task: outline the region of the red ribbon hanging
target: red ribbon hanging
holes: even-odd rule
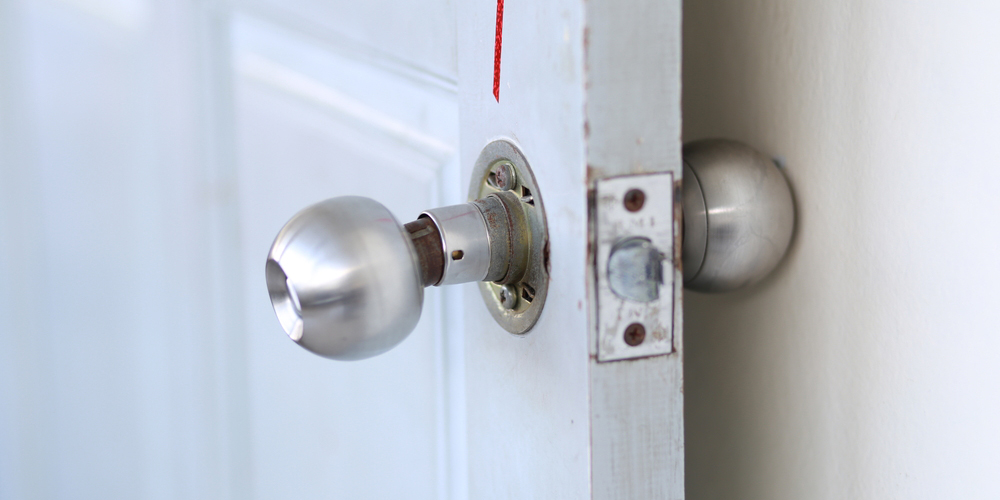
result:
[[[504,4],[504,0],[497,0],[496,28],[495,37],[494,69],[493,94],[497,102],[499,102],[500,78],[501,51],[502,41],[503,14]]]

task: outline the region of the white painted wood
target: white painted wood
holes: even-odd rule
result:
[[[453,66],[453,15],[447,2],[425,3],[427,20],[405,34],[423,45],[380,30],[361,38],[337,30],[378,26],[383,12],[359,9],[346,25],[328,8],[307,20],[265,15],[254,5],[201,2],[68,0],[0,1],[0,226],[0,498],[465,498],[462,340],[455,332],[463,315],[445,306],[459,297],[430,290],[419,330],[388,356],[361,363],[338,363],[314,357],[287,340],[272,315],[263,284],[263,258],[278,227],[305,204],[339,194],[364,194],[383,201],[403,219],[431,206],[459,202],[466,187],[457,181],[457,105]]]
[[[534,171],[548,215],[551,245],[551,286],[546,308],[534,329],[524,337],[511,336],[495,325],[477,297],[467,299],[466,355],[468,364],[470,497],[476,498],[683,498],[683,423],[680,306],[675,321],[677,353],[631,361],[596,363],[596,340],[588,331],[588,192],[595,178],[616,174],[671,170],[680,178],[679,107],[679,2],[508,2],[505,7],[499,103],[492,96],[493,53],[496,1],[480,0],[459,4],[458,58],[462,132],[461,157],[463,166],[471,165],[486,141],[501,136],[511,138],[523,149]],[[681,280],[675,273],[678,301]]]
[[[462,2],[458,7],[458,51],[461,112],[461,160],[464,180],[483,146],[498,135],[512,138],[525,154],[535,174],[547,213],[551,246],[551,280],[546,307],[533,330],[523,337],[511,335],[494,322],[477,294],[471,293],[465,298],[470,490],[470,498],[581,499],[590,497],[590,447],[586,275],[587,214],[584,124],[583,45],[584,20],[581,2],[507,2],[505,8],[503,63],[499,105],[492,94],[496,1],[486,0]]]
[[[417,78],[438,80],[454,86],[456,81],[455,32],[454,2],[450,0],[405,1],[393,0],[340,1],[312,0],[239,0],[235,3],[240,11],[252,13],[260,17],[328,42],[342,50],[348,50],[363,55],[367,63],[388,66],[396,71],[409,71]]]
[[[588,160],[590,182],[601,176],[654,171],[672,171],[676,183],[681,179],[680,134],[680,61],[681,1],[632,0],[628,2],[606,1],[588,2],[587,86]],[[684,498],[684,418],[682,272],[680,264],[680,196],[675,195],[674,322],[674,354],[629,361],[591,364],[591,391],[593,494],[597,499]]]
[[[385,355],[359,362],[336,362],[318,357],[287,340],[274,320],[263,280],[261,258],[284,222],[304,206],[334,196],[352,194],[379,199],[401,218],[414,218],[424,209],[444,203],[439,184],[445,165],[454,157],[457,140],[457,110],[453,92],[406,79],[369,64],[367,60],[345,57],[311,43],[309,39],[264,20],[240,16],[233,27],[233,52],[241,240],[248,332],[249,413],[253,416],[251,442],[255,458],[254,490],[263,497],[438,498],[446,495],[447,458],[437,442],[447,440],[437,421],[445,419],[444,357],[441,320],[429,314],[402,344]],[[441,296],[434,288],[427,293],[426,310],[441,308]]]
[[[213,269],[203,247],[214,231],[210,221],[224,202],[210,190],[199,109],[196,12],[186,4],[133,2],[11,2],[2,2],[3,105],[0,229],[0,366],[0,498],[224,498],[229,495],[225,387],[214,353],[216,334],[210,297],[220,283],[207,278]]]

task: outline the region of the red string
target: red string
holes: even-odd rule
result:
[[[499,102],[500,78],[501,51],[502,41],[503,14],[504,4],[504,0],[497,0],[496,28],[495,41],[494,68],[493,94],[497,102]]]

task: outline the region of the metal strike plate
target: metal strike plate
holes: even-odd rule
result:
[[[596,323],[598,361],[611,361],[667,354],[673,352],[674,284],[674,189],[672,172],[603,179],[596,181],[595,205],[596,217],[596,274],[595,278],[597,306]]]

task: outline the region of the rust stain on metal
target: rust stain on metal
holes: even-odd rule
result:
[[[506,218],[506,222],[508,230],[508,254],[512,264],[508,266],[507,272],[503,279],[499,281],[502,283],[510,283],[519,280],[523,275],[523,270],[517,278],[515,279],[513,275],[515,274],[515,266],[513,265],[515,253],[515,240],[514,233],[515,225],[514,216],[511,212],[511,207],[508,207],[506,203],[501,202],[503,207],[503,212]]]
[[[440,282],[443,276],[444,264],[444,258],[443,245],[439,231],[429,217],[421,217],[414,221],[405,224],[404,227],[411,239],[416,250],[420,267],[423,286],[433,286]]]
[[[482,212],[486,219],[487,225],[491,227],[497,227],[502,224],[506,224],[506,217],[501,218],[496,210],[483,210]]]
[[[547,239],[543,248],[543,266],[546,272],[549,276],[551,278],[550,248],[550,243]]]
[[[666,340],[669,336],[669,332],[661,326],[656,327],[651,333],[652,338],[658,341],[662,340]]]
[[[596,243],[596,189],[590,188],[587,192],[588,216],[588,233],[586,254],[587,256],[587,261],[590,265],[591,269],[596,269],[596,258],[597,254]],[[588,165],[588,175],[589,177],[591,167]]]
[[[631,212],[636,212],[642,209],[645,202],[645,193],[640,189],[631,189],[624,195],[624,205],[627,210]]]
[[[644,326],[638,323],[632,323],[625,329],[624,338],[626,343],[631,346],[638,346],[644,341],[646,334]]]

